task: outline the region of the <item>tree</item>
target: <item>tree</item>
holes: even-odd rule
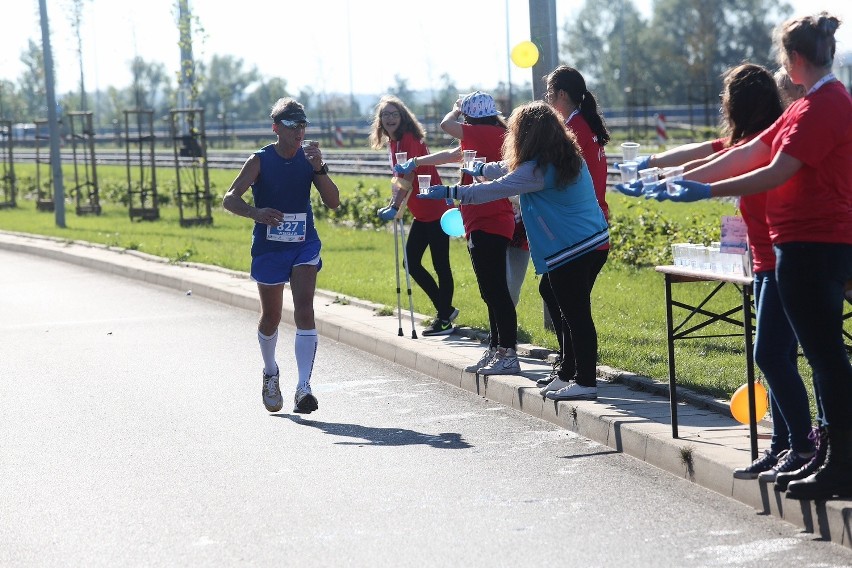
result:
[[[31,39],[28,43],[27,49],[23,51],[20,58],[25,67],[24,71],[18,81],[20,95],[24,101],[23,115],[19,120],[30,121],[46,117],[45,70],[42,49]]]
[[[70,12],[68,15],[75,36],[77,47],[77,53],[80,70],[80,110],[84,111],[88,110],[87,98],[85,86],[83,66],[82,43],[82,36],[81,32],[83,12],[83,3],[88,0],[70,0]]]
[[[164,64],[153,62],[149,63],[137,56],[131,63],[131,68],[133,79],[130,99],[132,106],[138,109],[153,109],[158,114],[165,114],[170,105],[170,99],[173,92],[170,76],[166,69]]]
[[[267,80],[261,79],[255,89],[246,95],[242,103],[234,112],[236,118],[242,120],[249,120],[253,121],[267,117],[274,102],[283,97],[289,96],[286,80],[281,78],[274,78]]]
[[[588,89],[594,92],[600,103],[605,106],[624,105],[625,88],[646,87],[647,44],[646,39],[647,26],[630,0],[621,0],[617,3],[605,0],[586,0],[575,21],[564,23],[564,40],[560,49],[560,61],[581,71],[586,80]]]
[[[197,101],[198,105],[205,110],[205,114],[209,117],[214,117],[221,113],[230,113],[241,107],[249,86],[262,80],[260,74],[254,66],[244,70],[245,64],[243,60],[229,55],[221,56],[214,55],[211,59],[209,65],[199,65],[205,79],[200,88]]]

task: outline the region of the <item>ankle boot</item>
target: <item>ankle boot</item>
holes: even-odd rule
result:
[[[803,479],[790,482],[788,486],[787,498],[809,500],[820,500],[852,497],[852,429],[828,426],[828,448],[824,465],[817,472]]]
[[[808,437],[813,436],[815,445],[816,452],[812,458],[805,466],[795,471],[778,473],[776,477],[774,486],[775,490],[781,492],[786,491],[790,482],[797,480],[803,479],[817,472],[820,467],[824,464],[828,448],[828,435],[825,427],[821,426]]]

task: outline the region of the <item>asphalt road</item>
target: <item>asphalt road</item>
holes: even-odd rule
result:
[[[272,416],[262,407],[259,351],[255,332],[256,314],[189,295],[58,262],[0,251],[0,563],[4,566],[485,566],[738,566],[852,566],[852,550],[818,540],[791,525],[551,425],[349,347],[321,337],[313,383],[321,408],[307,417],[289,412],[295,381],[291,327],[282,326],[278,352],[285,393],[285,410]]]

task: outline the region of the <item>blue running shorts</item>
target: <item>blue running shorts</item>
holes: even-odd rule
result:
[[[269,285],[280,285],[289,282],[293,266],[302,265],[317,265],[317,272],[322,268],[322,262],[320,257],[321,241],[308,242],[296,248],[269,252],[260,255],[252,259],[250,275],[252,279],[260,284]]]

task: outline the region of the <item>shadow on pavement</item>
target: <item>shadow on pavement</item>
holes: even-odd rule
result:
[[[297,424],[317,428],[330,435],[352,438],[358,438],[366,442],[356,442],[344,441],[336,443],[343,445],[403,446],[420,444],[443,449],[466,449],[474,447],[463,440],[460,433],[451,433],[427,434],[406,429],[369,427],[356,424],[323,422],[306,419],[296,415],[288,414],[272,414],[272,416],[288,419]]]

